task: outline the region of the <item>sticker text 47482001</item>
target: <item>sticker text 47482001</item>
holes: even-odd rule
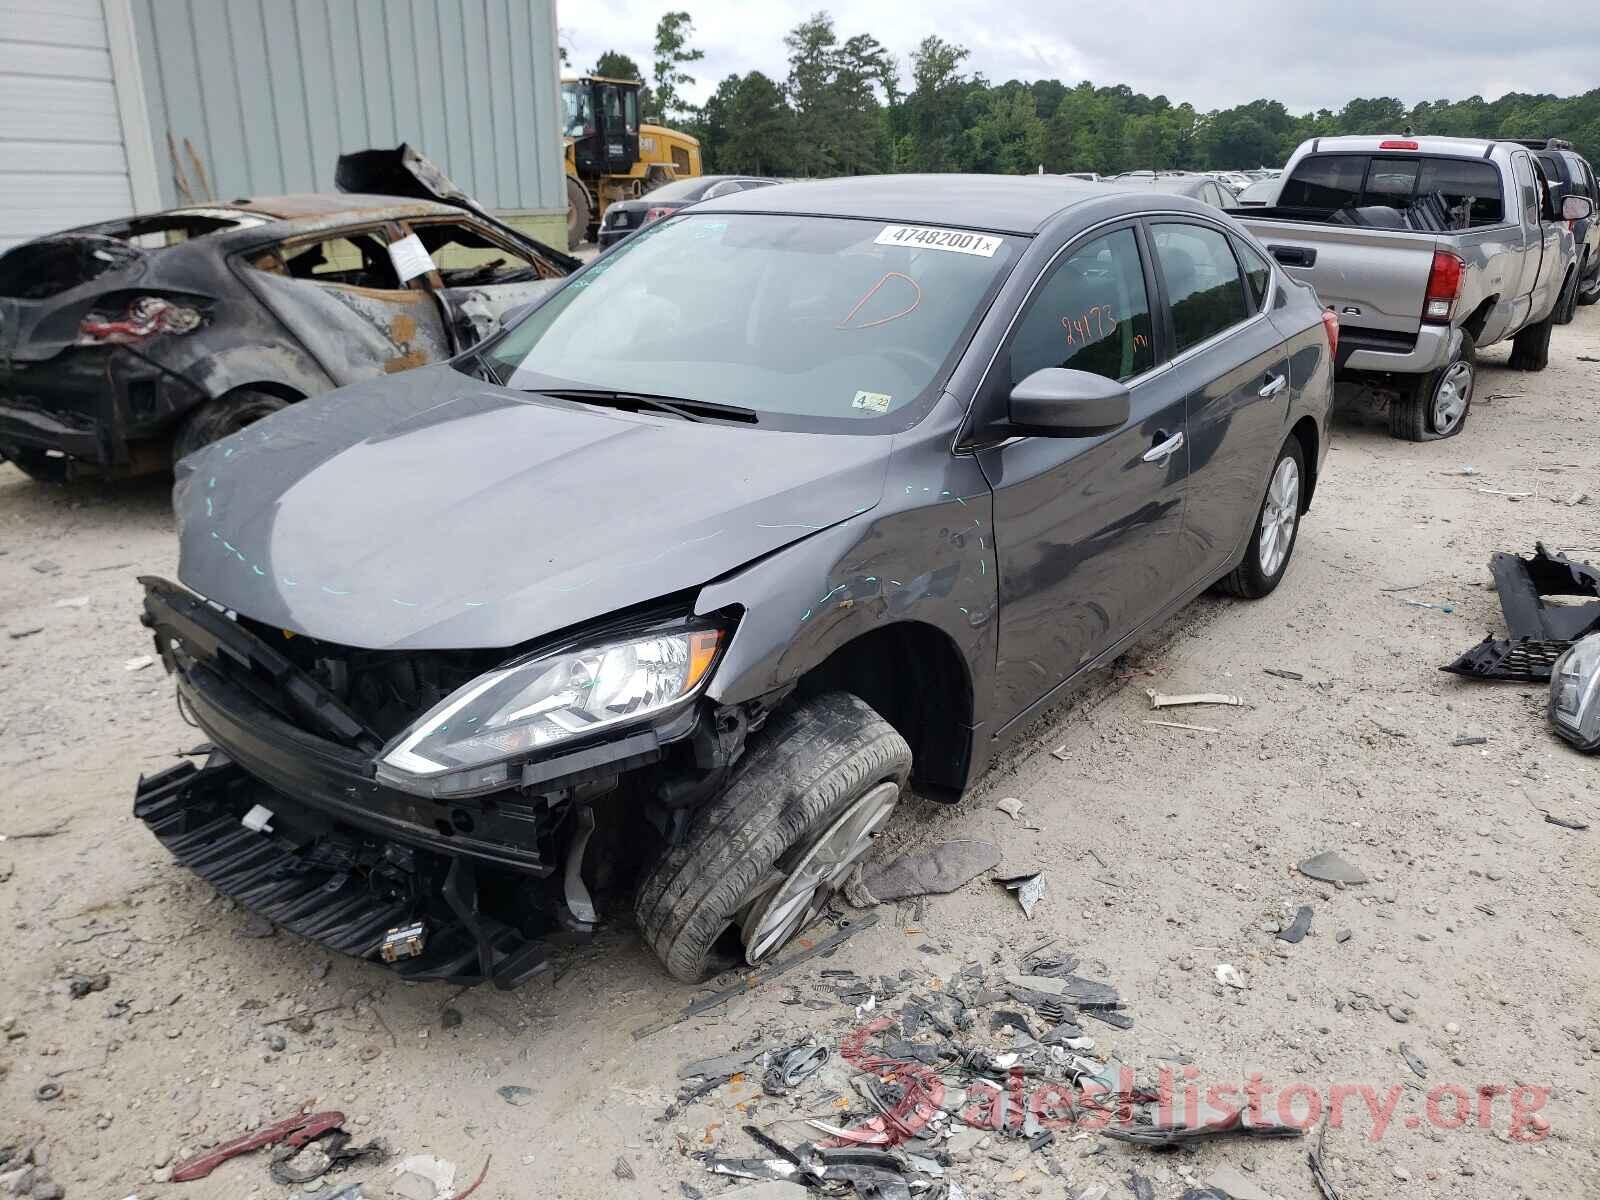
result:
[[[874,240],[876,244],[948,251],[992,258],[1003,243],[1003,239],[997,236],[966,230],[930,227],[891,225],[881,230]]]

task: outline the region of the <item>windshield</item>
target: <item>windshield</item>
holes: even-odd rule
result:
[[[561,89],[564,112],[564,137],[583,138],[594,129],[594,119],[590,89],[586,84],[579,82],[562,82]]]
[[[866,432],[908,427],[932,405],[932,386],[962,348],[1023,243],[1018,239],[970,231],[839,218],[690,212],[647,227],[579,274],[488,351],[498,374],[511,387],[527,390],[605,390],[698,401],[754,410],[763,426]]]

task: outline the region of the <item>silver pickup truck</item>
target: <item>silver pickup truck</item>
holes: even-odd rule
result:
[[[1273,206],[1230,209],[1292,276],[1311,284],[1342,325],[1336,361],[1341,378],[1362,380],[1390,394],[1390,431],[1396,436],[1420,442],[1459,433],[1471,408],[1475,349],[1512,338],[1511,367],[1536,371],[1546,366],[1552,325],[1578,283],[1573,236],[1567,224],[1589,215],[1594,201],[1574,195],[1556,201],[1529,149],[1511,142],[1388,135],[1313,139],[1302,144],[1288,162]]]

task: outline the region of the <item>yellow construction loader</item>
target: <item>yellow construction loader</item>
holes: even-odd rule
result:
[[[585,76],[562,81],[568,240],[570,250],[586,239],[593,240],[606,208],[613,202],[635,198],[668,181],[702,174],[699,140],[679,131],[640,121],[641,81]]]

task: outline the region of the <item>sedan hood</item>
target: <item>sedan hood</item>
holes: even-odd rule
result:
[[[339,644],[365,648],[442,649],[510,647],[611,612],[695,587],[809,534],[868,510],[881,500],[891,437],[787,432],[614,411],[495,387],[440,363],[301,402],[181,461],[174,498],[180,527],[180,580],[200,595],[266,624]]]

